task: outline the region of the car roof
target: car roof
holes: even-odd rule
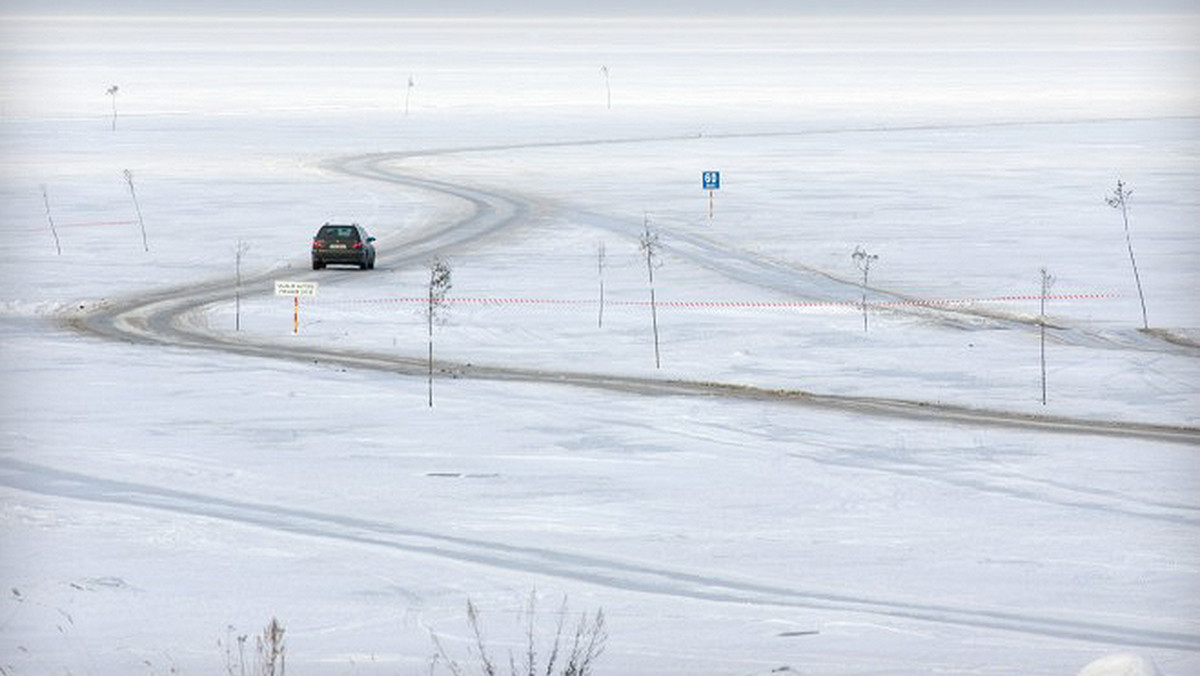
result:
[[[363,234],[366,230],[357,224],[333,224],[327,223],[322,225],[318,232],[327,232],[333,230],[339,230],[352,229]]]

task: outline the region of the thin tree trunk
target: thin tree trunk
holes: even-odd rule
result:
[[[863,319],[864,334],[868,331],[867,293],[868,277],[868,272],[864,269],[863,278],[861,304]]]
[[[650,291],[650,302],[652,314],[652,324],[654,340],[656,370],[661,368],[658,326],[657,322],[656,299],[651,251],[647,251],[647,263]]]
[[[241,272],[241,263],[243,242],[239,240],[237,247],[235,264],[236,274],[235,301],[235,331],[240,331],[240,312]]]
[[[1148,329],[1148,320],[1145,300],[1139,273],[1132,247],[1127,212],[1127,208],[1124,199],[1120,201],[1128,252],[1130,259],[1140,300],[1144,329]]]
[[[598,246],[598,268],[599,290],[598,327],[602,329],[603,323],[604,305],[605,301],[604,294],[604,279],[603,275],[605,263],[605,245],[601,241]]]
[[[1043,287],[1041,301],[1040,325],[1041,377],[1041,396],[1043,405],[1047,405],[1047,385],[1046,362],[1046,335],[1045,312],[1045,296],[1046,294],[1045,283],[1043,280]]]
[[[1041,392],[1043,405],[1047,405],[1047,379],[1046,356],[1046,304],[1048,293],[1053,283],[1053,278],[1048,272],[1046,268],[1041,268],[1041,277],[1040,316],[1039,318],[1040,336]]]
[[[42,189],[47,219],[55,242],[57,255],[61,255],[61,247],[59,237],[57,233],[55,225],[52,218],[51,211],[48,199],[48,195],[46,187],[43,184]]]
[[[132,174],[129,170],[125,170],[124,174],[130,190],[132,199],[138,219],[140,229],[144,247],[144,251],[149,252],[147,237],[142,214],[135,190]]]
[[[433,407],[433,376],[434,372],[433,363],[434,354],[433,349],[433,326],[434,304],[433,294],[431,289],[429,297],[429,302],[427,315],[428,321],[428,406]]]

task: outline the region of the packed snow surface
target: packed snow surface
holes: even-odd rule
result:
[[[289,674],[428,674],[438,639],[452,657],[471,663],[470,600],[497,661],[524,660],[527,626],[548,642],[564,597],[573,613],[604,611],[609,637],[596,674],[1187,674],[1200,672],[1200,240],[1199,17],[1081,15],[747,19],[536,20],[6,19],[0,87],[0,234],[8,244],[0,269],[0,674],[232,673],[254,661],[254,638],[273,617],[285,627]],[[378,268],[310,270],[309,240],[323,222],[359,222],[378,238]],[[427,323],[428,263],[437,256],[453,270],[448,303]],[[298,301],[273,295],[273,280],[317,282],[318,295]],[[1106,203],[1120,179],[1130,189],[1128,220]],[[1045,300],[1045,402],[1042,385],[1042,270],[1054,278]],[[866,285],[852,253],[875,254]],[[703,171],[721,171],[720,190],[702,190]],[[1145,297],[1146,324],[1131,265],[1131,244]],[[435,378],[425,375],[432,334]]]
[[[1161,672],[1157,668],[1154,663],[1138,655],[1126,654],[1116,654],[1101,658],[1091,663],[1079,672],[1078,676],[1161,676]]]

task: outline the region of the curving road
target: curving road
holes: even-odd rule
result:
[[[1132,437],[1200,445],[1200,428],[1125,421],[1105,421],[982,409],[935,402],[876,397],[831,395],[792,389],[775,389],[733,384],[573,371],[553,371],[498,365],[441,363],[458,377],[605,389],[649,396],[695,396],[736,398],[849,411],[860,415],[897,417],[967,425],[1032,429],[1047,432]],[[217,350],[250,356],[326,363],[419,376],[428,372],[425,357],[286,343],[213,331],[200,319],[208,306],[232,302],[236,289],[231,279],[133,297],[64,316],[64,323],[78,330],[109,339]],[[384,246],[378,261],[394,267],[423,266],[434,255],[484,245],[489,237],[519,226],[548,205],[525,196],[436,181],[406,173],[397,167],[400,160],[424,155],[569,145],[565,143],[373,154],[339,158],[323,163],[327,170],[459,201],[470,207],[461,217],[445,216],[415,236]],[[807,268],[782,264],[724,248],[702,237],[685,233],[672,238],[672,253],[739,280],[768,287],[807,300],[844,299],[853,284]],[[918,307],[904,310],[923,313],[952,325],[964,320],[993,322],[999,328],[1036,329],[1036,324],[971,310]],[[1119,347],[1198,354],[1195,348],[1142,335]],[[1113,340],[1078,328],[1057,331],[1060,340],[1097,347],[1115,347]],[[641,226],[599,214],[586,214],[587,221],[635,238]],[[244,280],[245,287],[268,288],[275,270]],[[322,271],[319,278],[327,284],[353,272]],[[632,139],[589,143],[629,143],[663,139]],[[877,289],[880,294],[898,301],[906,298]],[[314,277],[314,273],[289,274],[294,278]]]

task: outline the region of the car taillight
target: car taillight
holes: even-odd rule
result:
[[[318,239],[314,239],[313,242],[313,248],[315,249],[319,249],[324,248],[324,243],[323,241]]]
[[[353,248],[354,249],[362,249],[364,244],[360,241],[354,243]]]

